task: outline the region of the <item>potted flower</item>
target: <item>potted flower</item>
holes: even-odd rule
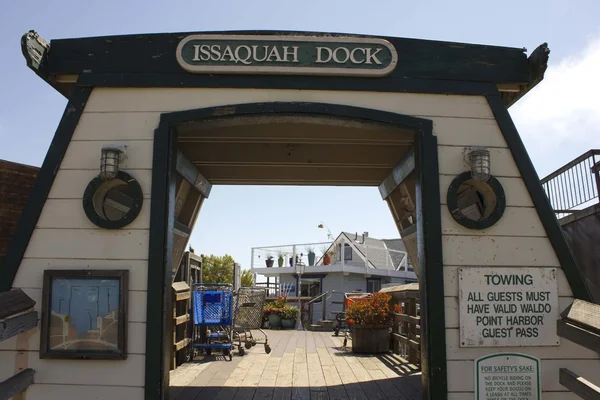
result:
[[[333,255],[333,251],[328,250],[329,248],[328,246],[324,246],[322,247],[323,259],[323,265],[330,265],[331,263],[331,255]]]
[[[274,261],[273,256],[269,253],[267,253],[267,259],[265,261],[267,269],[273,267]]]
[[[352,351],[356,353],[366,353],[370,354],[383,353],[389,351],[389,342],[390,328],[394,320],[394,316],[390,304],[391,296],[385,293],[378,292],[372,294],[368,297],[357,299],[350,304],[346,311],[346,320],[351,329],[352,339]]]
[[[287,300],[285,297],[281,296],[270,305],[265,305],[264,313],[268,315],[269,325],[271,329],[276,328],[281,328],[281,313],[285,306],[286,306]]]
[[[300,257],[303,255],[302,253],[299,255],[294,253],[289,259],[289,264],[291,268],[294,265],[293,261],[294,257],[296,259],[296,263],[297,265],[300,261]]]
[[[307,246],[306,248],[309,266],[314,266],[315,258],[314,246]]]
[[[284,251],[283,250],[279,250],[278,253],[278,265],[279,267],[283,267],[284,259],[285,255],[286,255]]]
[[[295,325],[298,314],[298,308],[294,306],[285,305],[280,314],[281,318],[281,322],[283,329],[292,329]]]

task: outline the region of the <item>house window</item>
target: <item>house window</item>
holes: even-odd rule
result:
[[[350,262],[352,259],[352,248],[349,244],[345,244],[344,249],[344,260],[347,261],[349,260]]]
[[[373,293],[378,292],[381,288],[381,279],[375,278],[367,278],[367,292],[369,293]]]
[[[300,290],[301,288],[301,297],[313,297],[317,296],[321,294],[321,278],[304,278],[304,276],[301,280]]]

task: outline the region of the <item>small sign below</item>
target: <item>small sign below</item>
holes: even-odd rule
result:
[[[479,358],[475,362],[475,366],[476,400],[540,400],[541,396],[540,380],[540,363],[539,359],[525,354],[509,353],[498,353]]]
[[[231,74],[276,74],[299,75],[375,76],[384,76],[392,72],[396,65],[398,56],[395,47],[386,40],[377,38],[297,36],[237,35],[192,35],[183,39],[177,47],[176,58],[181,67],[189,72],[200,73]]]
[[[558,346],[560,342],[556,329],[556,321],[559,317],[556,268],[474,268],[459,268],[460,347],[542,346]]]

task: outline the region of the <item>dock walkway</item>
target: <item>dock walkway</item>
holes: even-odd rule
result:
[[[416,400],[421,398],[421,372],[401,357],[391,354],[377,355],[357,355],[351,352],[351,342],[346,348],[342,347],[343,339],[328,332],[296,331],[277,331],[267,330],[272,352],[265,354],[263,345],[258,344],[240,357],[236,350],[232,361],[219,355],[207,356],[183,365],[170,373],[170,399],[175,400],[197,400],[204,399],[227,400],[285,400],[290,399],[305,400],[387,399]]]

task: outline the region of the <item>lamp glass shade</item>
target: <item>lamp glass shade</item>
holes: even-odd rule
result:
[[[484,182],[490,179],[491,174],[490,151],[486,148],[476,147],[469,150],[469,161],[471,168],[471,172],[473,179]]]
[[[101,158],[100,175],[103,180],[107,181],[113,179],[117,176],[119,169],[119,161],[121,150],[113,148],[102,148]]]

